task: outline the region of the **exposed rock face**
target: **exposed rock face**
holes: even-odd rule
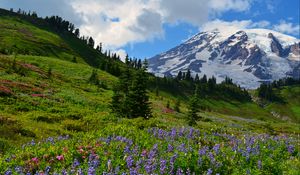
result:
[[[300,67],[300,40],[277,32],[263,29],[249,29],[244,31],[236,31],[229,35],[218,31],[204,32],[198,34],[182,44],[166,52],[149,59],[149,71],[161,76],[176,76],[179,71],[185,71],[189,68],[194,76],[197,73],[201,75],[213,76],[217,77],[218,82],[222,81],[226,76],[230,77],[237,83],[246,88],[257,88],[262,81],[270,81],[288,76],[299,77]]]
[[[296,44],[291,45],[290,50],[290,52],[297,56],[299,56],[300,54],[300,42],[298,43],[294,43]]]

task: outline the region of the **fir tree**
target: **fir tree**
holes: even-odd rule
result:
[[[137,71],[136,75],[129,90],[129,93],[125,101],[125,103],[127,106],[129,113],[129,118],[143,117],[143,118],[147,119],[151,117],[151,110],[150,106],[149,97],[147,93],[147,76],[145,70],[146,69],[142,69]]]
[[[200,119],[199,115],[197,114],[199,111],[198,100],[196,96],[194,94],[194,96],[190,98],[188,109],[187,120],[189,125],[192,126],[196,124],[196,121]]]
[[[181,71],[179,71],[177,76],[177,80],[179,80],[179,81],[183,79],[183,76]]]

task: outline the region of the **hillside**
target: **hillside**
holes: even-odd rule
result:
[[[191,79],[180,80],[155,77],[149,74],[149,87],[146,91],[150,98],[150,106],[152,110],[152,118],[146,119],[139,117],[133,119],[123,118],[111,112],[111,100],[116,93],[115,88],[124,77],[127,69],[133,75],[140,70],[133,66],[134,61],[123,64],[119,61],[100,53],[70,33],[57,31],[40,19],[0,10],[0,149],[0,174],[104,174],[189,174],[193,172],[197,174],[219,173],[224,174],[246,174],[250,172],[254,174],[296,174],[300,171],[299,154],[299,109],[300,101],[299,86],[282,87],[276,91],[285,103],[265,102],[261,105],[260,101],[254,102],[248,97],[248,92],[231,83],[217,85],[209,82],[200,84]],[[186,119],[190,109],[189,103],[194,91],[207,92],[198,102],[202,110],[197,113],[200,118],[193,127],[189,126]],[[258,98],[254,90],[251,94],[253,99]],[[102,71],[101,62],[108,63]],[[206,90],[196,89],[202,85]],[[107,69],[109,64],[113,69]],[[209,89],[210,85],[215,90]]]
[[[19,14],[2,9],[0,9],[0,24],[1,28],[0,39],[0,53],[5,54],[19,54],[28,55],[49,56],[65,60],[72,61],[75,57],[78,62],[86,63],[92,66],[98,67],[105,59],[105,56],[100,54],[95,50],[89,46],[83,41],[74,35],[67,31],[61,31],[54,27],[45,20],[41,18],[35,17]]]

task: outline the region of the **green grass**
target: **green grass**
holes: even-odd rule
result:
[[[61,37],[54,33],[39,28],[26,21],[16,17],[4,16],[0,16],[0,25],[1,29],[0,36],[0,51],[3,53],[10,53],[10,54],[14,53],[18,54],[39,55],[55,57],[65,60],[71,61],[73,59],[73,55],[77,57],[78,62],[83,62],[80,56],[74,51],[69,46]]]

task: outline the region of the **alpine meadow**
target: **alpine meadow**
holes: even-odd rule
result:
[[[0,174],[7,175],[158,175],[263,175],[267,174],[290,175],[300,175],[300,38],[299,8],[278,12],[282,8],[286,8],[289,2],[295,6],[300,5],[297,0],[286,2],[275,0],[272,5],[273,11],[266,7],[266,12],[261,12],[265,5],[271,2],[258,2],[251,0],[172,1],[168,0],[120,0],[114,1],[98,0],[78,1],[53,1],[47,0],[40,2],[33,0],[27,2],[3,0],[0,4]]]

